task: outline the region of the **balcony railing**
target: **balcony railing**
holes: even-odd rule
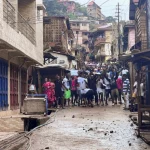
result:
[[[101,44],[106,42],[106,38],[102,37],[101,38],[97,38],[94,44],[96,46],[100,45]]]
[[[4,21],[8,24],[14,29],[16,28],[16,12],[13,6],[6,0],[4,0],[3,3],[4,3],[3,6],[3,15]]]
[[[14,29],[18,32],[18,31],[22,33],[31,43],[35,45],[36,41],[35,40],[35,33],[34,29],[33,29],[25,18],[22,17],[24,16],[20,16],[22,15],[18,13],[20,12],[17,12],[13,6],[7,1],[9,0],[3,0],[3,15],[4,21],[8,24]]]

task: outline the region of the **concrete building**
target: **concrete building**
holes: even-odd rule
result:
[[[101,8],[93,1],[91,1],[87,6],[87,12],[90,17],[101,20],[102,18]]]
[[[73,45],[75,49],[76,48],[79,47],[77,46],[84,47],[88,53],[89,50],[88,45],[88,41],[89,29],[90,31],[89,26],[90,22],[86,20],[70,20],[71,26],[72,29],[75,37]]]
[[[125,52],[129,51],[129,53],[131,49],[134,48],[135,42],[135,23],[132,21],[128,22],[127,21],[124,27],[124,33],[123,36],[124,34],[123,40],[123,44],[124,42],[123,47],[123,52]]]
[[[4,112],[0,112],[0,115],[9,114],[19,112],[19,108],[21,108],[24,98],[27,92],[27,81],[28,75],[27,70],[31,65],[38,64],[43,64],[43,31],[42,18],[40,18],[40,21],[37,21],[37,17],[40,17],[37,12],[40,12],[40,16],[43,11],[43,7],[42,0],[39,6],[36,0],[29,1],[31,0],[0,0],[0,53],[1,51],[0,58],[0,69],[1,67],[0,74],[1,74],[0,81],[0,110],[8,110]]]
[[[65,17],[61,17],[57,16],[53,17],[47,16],[48,17],[44,17],[44,52],[49,52],[52,56],[53,57],[57,58],[53,60],[49,60],[44,63],[49,64],[62,64],[66,66],[66,69],[71,69],[73,68],[73,61],[75,61],[75,57],[72,56],[72,50],[74,35],[70,25],[69,19]],[[75,66],[76,64],[76,63],[74,64]]]
[[[109,59],[110,57],[111,59],[112,51],[111,53],[112,43],[113,38],[112,31],[112,25],[108,25],[110,24],[104,26],[100,26],[95,32],[91,33],[90,37],[90,41],[93,41],[94,50],[95,50],[96,59],[99,61],[105,61]]]
[[[65,6],[66,6],[68,14],[69,13],[74,13],[76,9],[76,5],[74,1],[66,0],[60,0],[59,2],[63,4]]]
[[[76,57],[71,56],[71,55],[58,52],[53,51],[53,52],[50,53],[55,57],[57,58],[55,60],[50,63],[53,64],[57,64],[62,65],[67,69],[77,69],[77,62],[75,58]]]

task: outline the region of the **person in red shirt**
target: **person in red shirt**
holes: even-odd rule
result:
[[[121,105],[122,103],[121,98],[123,85],[122,78],[121,76],[118,76],[118,79],[116,80],[117,86],[119,93],[119,99]]]

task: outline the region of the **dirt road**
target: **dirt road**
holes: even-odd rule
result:
[[[121,106],[117,106],[113,107],[109,106],[107,107],[84,108],[80,107],[80,108],[77,107],[69,109],[61,110],[56,114],[55,122],[39,130],[34,133],[31,139],[31,150],[42,150],[46,149],[55,150],[143,150],[145,149],[150,150],[150,147],[146,144],[139,138],[135,137],[135,131],[136,127],[134,124],[132,127],[132,123],[129,118],[129,112],[123,110]]]

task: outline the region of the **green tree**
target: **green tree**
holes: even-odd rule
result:
[[[73,20],[77,19],[77,16],[72,13],[69,13],[68,16],[71,20]]]
[[[105,20],[109,23],[115,22],[116,19],[111,16],[108,16],[108,18],[107,16]]]
[[[87,7],[83,6],[78,3],[76,3],[76,12],[84,13],[82,14],[85,16],[87,16]]]
[[[44,4],[46,7],[47,11],[50,16],[62,16],[66,15],[67,9],[67,8],[56,0],[44,0]]]

